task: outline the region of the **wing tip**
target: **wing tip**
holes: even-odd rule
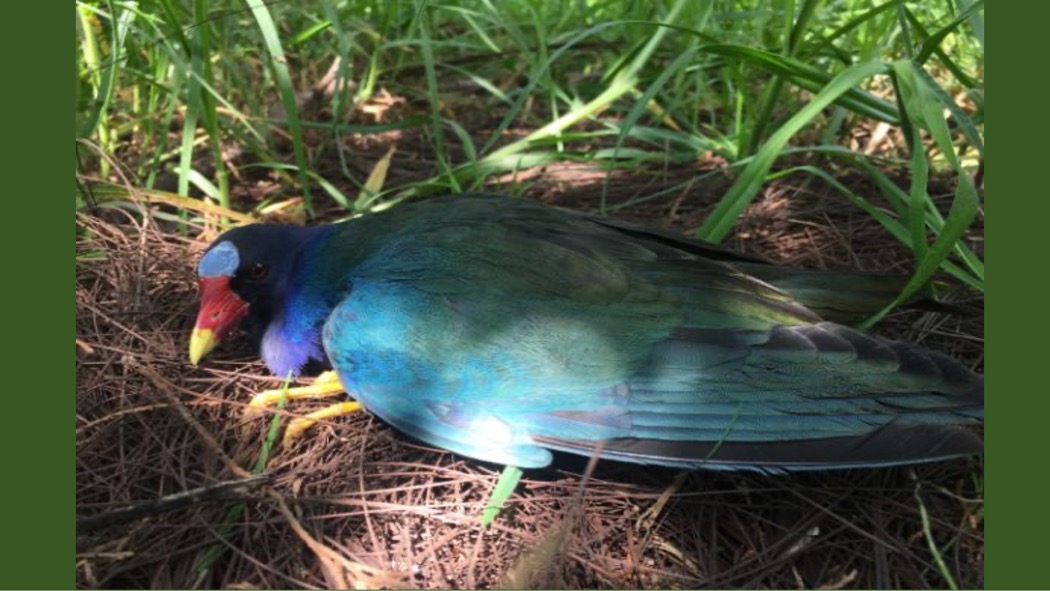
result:
[[[900,425],[892,423],[859,436],[771,442],[682,441],[628,438],[606,441],[602,446],[601,457],[635,463],[685,468],[728,470],[750,470],[770,473],[855,468],[877,468],[934,462],[983,454],[984,449],[983,438],[964,426]],[[598,446],[597,442],[565,439],[538,438],[537,443],[549,448],[589,456]]]

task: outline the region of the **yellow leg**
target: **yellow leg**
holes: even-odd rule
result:
[[[288,401],[293,400],[327,398],[344,394],[345,390],[334,371],[326,371],[317,377],[311,385],[302,387],[268,390],[260,393],[253,397],[245,411],[245,417],[250,418],[262,414],[264,410],[277,404],[282,398]],[[344,415],[360,410],[363,405],[354,401],[348,401],[329,406],[296,419],[289,424],[282,439],[282,445],[287,446],[320,420]]]
[[[245,410],[244,417],[249,418],[256,417],[263,414],[264,410],[275,405],[283,398],[289,401],[299,399],[311,399],[332,397],[343,394],[345,390],[339,380],[337,374],[333,371],[326,371],[317,377],[311,385],[295,388],[267,390],[255,395]]]
[[[294,419],[288,426],[282,439],[282,446],[287,447],[307,430],[320,420],[326,419],[353,413],[361,409],[362,405],[354,400],[333,405],[308,414],[304,416]]]

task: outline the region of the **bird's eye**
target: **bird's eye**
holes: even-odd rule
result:
[[[265,279],[268,273],[268,266],[262,263],[255,263],[250,269],[249,273],[252,280],[259,281]]]

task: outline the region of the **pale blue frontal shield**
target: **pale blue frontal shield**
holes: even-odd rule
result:
[[[199,277],[208,277],[231,276],[235,273],[239,265],[239,255],[236,247],[230,241],[225,241],[220,243],[206,253],[202,258],[199,264],[198,273]]]

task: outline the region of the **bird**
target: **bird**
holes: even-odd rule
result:
[[[353,398],[341,411],[363,408],[408,436],[467,458],[525,469],[548,467],[556,451],[648,465],[768,473],[907,465],[982,454],[984,379],[949,356],[853,329],[848,322],[891,302],[905,282],[878,274],[791,269],[681,236],[519,198],[468,194],[412,201],[339,223],[308,226],[253,224],[227,230],[208,247],[197,268],[202,303],[190,341],[190,361],[195,365],[240,324],[256,337],[263,360],[276,377],[296,376],[312,361],[332,368],[336,377],[320,390],[346,392]]]

